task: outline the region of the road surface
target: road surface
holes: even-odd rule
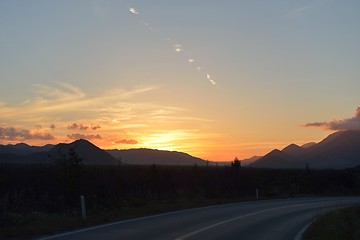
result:
[[[299,239],[302,230],[317,216],[327,210],[337,207],[354,204],[360,204],[360,197],[334,197],[330,198],[301,198],[257,201],[213,206],[168,213],[113,223],[43,238],[40,240],[116,240],[122,239],[131,240],[142,240],[146,239],[167,240],[182,240],[186,239],[193,240],[208,239],[206,240],[219,239],[266,240],[286,240]]]

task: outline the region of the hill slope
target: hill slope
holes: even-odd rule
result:
[[[195,165],[193,164],[201,165],[205,165],[207,162],[199,158],[197,158],[185,153],[172,151],[168,151],[149,149],[130,149],[128,150],[107,150],[107,152],[124,163],[129,164],[149,165],[153,164],[164,165]]]
[[[291,156],[279,150],[275,149],[251,164],[250,165],[251,167],[272,168],[295,168],[300,166],[300,163],[299,163]]]

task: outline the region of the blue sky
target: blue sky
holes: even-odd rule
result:
[[[3,114],[0,120],[0,143],[4,144],[22,141],[37,145],[68,141],[78,138],[86,138],[105,148],[133,148],[144,147],[183,151],[212,160],[228,160],[237,156],[241,158],[264,154],[274,148],[281,148],[293,142],[301,145],[309,141],[319,141],[333,131],[347,127],[330,127],[333,122],[345,126],[348,119],[357,124],[357,109],[360,105],[360,44],[360,2],[327,0],[307,1],[106,1],[34,0],[30,1],[2,0],[0,4],[0,108]],[[136,14],[130,12],[131,7],[136,10]],[[92,130],[91,126],[100,126]]]

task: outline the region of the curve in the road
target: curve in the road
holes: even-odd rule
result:
[[[335,198],[301,198],[257,201],[213,206],[168,213],[113,223],[43,238],[40,240],[79,240],[84,239],[88,240],[103,239],[129,239],[133,240],[144,239],[170,240],[201,239],[246,239],[253,240],[260,239],[275,240],[285,239],[287,240],[296,238],[304,227],[323,211],[332,208],[351,204],[360,203],[360,197],[339,197]]]

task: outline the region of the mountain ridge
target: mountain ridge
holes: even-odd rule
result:
[[[268,154],[251,164],[252,167],[275,168],[305,168],[305,166],[309,166],[310,168],[321,169],[342,169],[360,166],[360,131],[352,130],[337,131],[329,135],[317,144],[312,144],[309,147],[300,149],[301,147],[290,144],[281,151],[283,153],[293,153],[292,155],[288,154],[291,158],[284,162],[284,156],[274,156],[274,154]],[[280,161],[282,164],[278,165]]]
[[[173,151],[168,151],[152,149],[136,149],[120,150],[116,149],[108,150],[101,149],[87,140],[82,139],[69,143],[60,143],[56,145],[47,145],[39,147],[30,146],[24,143],[20,143],[13,145],[0,145],[0,163],[29,164],[48,164],[68,153],[72,147],[82,160],[85,165],[108,165],[131,164],[136,164],[147,165],[151,164],[168,165],[204,165],[208,163],[200,158],[194,157],[186,153]]]

